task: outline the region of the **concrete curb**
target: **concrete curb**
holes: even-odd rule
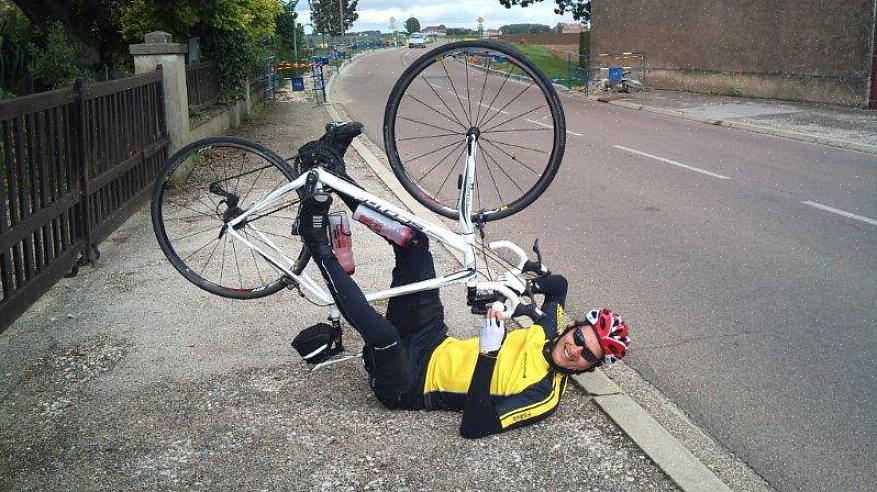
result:
[[[594,401],[656,464],[684,492],[730,491],[729,487],[720,480],[678,440],[656,421],[638,404],[600,370],[582,375],[573,376],[572,380],[588,393]],[[434,218],[439,218],[407,193],[396,178],[387,161],[378,157],[368,146],[378,147],[363,134],[361,139],[354,139],[352,146],[360,157],[408,209],[419,216]],[[331,118],[347,122],[347,114],[332,102],[326,108]],[[461,255],[453,250],[447,249],[461,264],[463,259]],[[340,68],[336,75],[341,73]]]
[[[588,98],[595,101],[604,102],[629,109],[645,111],[713,125],[740,129],[752,132],[788,138],[806,142],[843,148],[871,154],[877,154],[877,145],[871,145],[819,136],[805,133],[779,129],[767,126],[692,115],[681,111],[645,105],[628,101],[606,101],[595,98]]]

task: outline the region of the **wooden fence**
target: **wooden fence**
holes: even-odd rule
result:
[[[97,245],[125,220],[147,196],[158,171],[167,158],[169,142],[165,126],[161,70],[115,81],[90,84],[78,83],[72,88],[31,95],[0,103],[0,284],[2,291],[0,302],[0,333],[58,280],[79,265],[82,260],[97,256]]]

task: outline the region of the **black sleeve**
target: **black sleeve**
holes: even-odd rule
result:
[[[568,289],[568,282],[566,278],[558,274],[554,274],[549,276],[543,277],[536,279],[533,283],[534,292],[544,294],[545,298],[543,304],[543,306],[553,302],[564,306]]]
[[[460,436],[467,438],[477,438],[501,432],[502,428],[493,406],[490,395],[490,385],[497,357],[483,354],[479,354],[466,398],[460,430]]]

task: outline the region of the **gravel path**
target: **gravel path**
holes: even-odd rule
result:
[[[145,205],[101,246],[102,256],[96,267],[82,268],[78,277],[61,281],[0,337],[0,490],[606,490],[675,490],[674,486],[578,388],[571,384],[555,416],[534,426],[473,442],[458,437],[458,413],[389,411],[381,407],[368,390],[361,362],[354,361],[311,374],[287,344],[301,328],[325,318],[325,311],[286,291],[259,301],[226,301],[195,288],[173,270],[157,247]],[[236,133],[261,141],[287,157],[300,145],[320,135],[327,116],[309,103],[289,100],[273,104]],[[393,256],[383,241],[357,225],[353,234],[359,284],[375,288],[387,285]],[[449,325],[456,336],[474,336],[477,319],[462,308],[463,288],[443,291]],[[367,188],[387,200],[396,200],[350,151],[347,168]],[[454,259],[439,249],[435,256],[439,272],[455,269]],[[348,328],[345,345],[357,349],[362,341]]]

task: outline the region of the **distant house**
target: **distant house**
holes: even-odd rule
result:
[[[584,32],[585,28],[583,24],[579,23],[560,23],[561,33],[577,33]]]
[[[442,37],[446,36],[446,30],[447,32],[446,26],[442,24],[437,26],[428,26],[422,29],[421,31],[424,35],[436,37]]]
[[[483,32],[483,38],[496,38],[502,35],[502,31],[499,29],[488,29]]]

